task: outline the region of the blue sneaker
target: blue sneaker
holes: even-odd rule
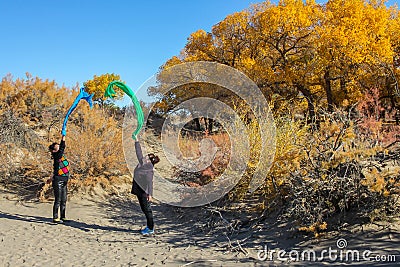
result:
[[[149,235],[154,234],[154,230],[149,229],[146,225],[146,228],[142,230],[141,229],[141,234],[144,235]]]

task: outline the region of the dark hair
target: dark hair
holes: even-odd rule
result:
[[[149,159],[153,165],[157,164],[160,160],[158,156],[153,153],[149,153],[148,155]]]
[[[55,142],[53,143],[50,145],[49,145],[48,149],[50,150],[48,151],[53,151],[55,147],[55,145],[57,145],[59,144]]]

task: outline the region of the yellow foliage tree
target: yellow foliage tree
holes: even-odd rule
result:
[[[253,79],[268,98],[278,95],[287,101],[298,101],[302,98],[307,104],[307,111],[299,108],[298,112],[308,111],[309,117],[314,117],[316,106],[320,106],[332,112],[334,107],[347,106],[356,103],[368,88],[379,87],[385,95],[393,100],[398,89],[397,82],[400,70],[394,63],[398,62],[399,47],[398,42],[399,23],[398,11],[395,7],[387,8],[383,1],[349,0],[331,0],[322,5],[314,1],[290,0],[283,0],[274,5],[268,1],[256,5],[249,9],[228,16],[218,24],[214,25],[211,32],[199,30],[191,34],[180,58],[174,57],[163,66],[168,67],[179,63],[200,60],[217,62],[237,68]]]
[[[362,95],[365,88],[367,77],[374,79],[381,73],[381,64],[391,62],[393,57],[388,30],[390,19],[390,11],[385,7],[384,2],[367,2],[363,0],[332,0],[327,2],[325,9],[325,17],[317,31],[319,39],[318,53],[322,72],[320,73],[322,85],[326,93],[328,110],[333,111],[333,106],[340,106],[343,100],[346,99],[351,103],[355,103]]]
[[[111,74],[107,73],[99,76],[95,75],[94,76],[92,80],[89,80],[83,83],[85,90],[89,93],[94,93],[93,100],[100,104],[100,106],[104,106],[105,102],[106,104],[107,99],[104,95],[104,93],[106,89],[110,82],[117,80],[119,81],[120,80],[120,76],[113,73]],[[124,92],[120,90],[116,90],[115,100],[123,98]]]

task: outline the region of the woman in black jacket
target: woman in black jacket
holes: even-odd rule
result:
[[[150,203],[153,193],[153,185],[154,165],[159,162],[159,157],[151,153],[143,157],[141,147],[138,139],[136,137],[135,146],[136,154],[139,162],[137,166],[135,167],[132,188],[131,192],[137,196],[141,209],[146,216],[147,224],[146,228],[140,231],[144,235],[149,235],[154,233],[154,224],[152,211]]]
[[[49,181],[52,182],[53,189],[55,198],[53,208],[53,222],[56,223],[66,222],[66,213],[67,189],[67,185],[69,177],[69,163],[64,154],[65,146],[65,137],[63,134],[62,136],[60,144],[56,143],[52,143],[49,147],[53,161],[53,174]],[[61,216],[59,220],[58,214],[59,209],[60,209]]]

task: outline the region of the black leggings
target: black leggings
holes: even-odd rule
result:
[[[147,198],[147,195],[145,194],[138,194],[137,197],[138,198],[141,209],[145,215],[146,217],[147,223],[147,227],[152,230],[154,229],[154,226],[153,215],[150,203]]]
[[[52,184],[54,192],[54,196],[55,198],[53,208],[53,219],[57,219],[58,217],[58,211],[60,207],[61,218],[66,218],[65,214],[66,210],[67,192],[67,181],[61,180],[55,177]]]

